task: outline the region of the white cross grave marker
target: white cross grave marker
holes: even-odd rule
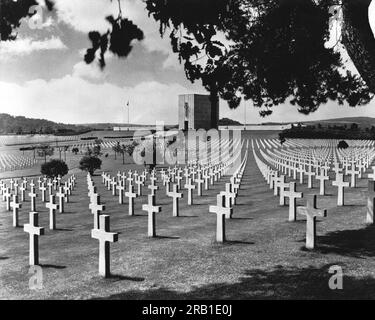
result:
[[[155,214],[161,212],[161,207],[155,205],[155,199],[152,195],[148,195],[148,204],[144,204],[141,209],[148,212],[148,236],[151,237],[156,237],[156,233]]]
[[[336,180],[332,182],[332,185],[338,187],[338,196],[337,205],[339,206],[343,206],[344,204],[344,189],[345,187],[349,187],[349,182],[345,182],[344,179],[344,175],[341,173],[337,174],[336,175]]]
[[[39,227],[38,224],[38,213],[36,212],[30,212],[29,217],[29,224],[25,224],[24,227],[24,232],[30,233],[29,234],[29,265],[38,265],[39,263],[39,236],[44,235],[44,228]]]
[[[118,242],[118,233],[110,233],[110,216],[106,215],[101,215],[100,218],[99,229],[92,229],[91,234],[92,238],[99,240],[99,274],[102,276],[106,277],[106,278],[110,276],[110,242]]]
[[[217,205],[215,206],[209,206],[209,211],[210,213],[214,213],[217,215],[216,236],[216,241],[220,243],[222,243],[226,241],[225,230],[225,217],[232,214],[232,208],[227,208],[223,205],[224,203],[224,196],[219,194],[218,196],[217,194]]]
[[[56,230],[56,211],[58,208],[58,204],[55,203],[55,197],[54,195],[50,195],[49,197],[50,199],[48,203],[46,204],[46,208],[50,209],[49,210],[49,229],[52,230]]]
[[[303,197],[303,193],[299,192],[296,192],[296,183],[294,182],[290,182],[289,189],[288,191],[284,191],[284,196],[288,198],[289,200],[289,221],[296,221],[296,200],[297,198],[301,198]]]
[[[327,209],[316,209],[317,195],[309,195],[308,198],[306,207],[298,207],[297,210],[298,214],[305,215],[306,217],[306,249],[314,249],[316,240],[316,217],[327,217]]]
[[[134,199],[137,198],[137,194],[134,192],[134,188],[131,184],[129,187],[129,191],[125,193],[125,196],[129,198],[128,203],[129,201],[128,212],[130,216],[134,216]]]
[[[18,222],[19,210],[22,206],[19,202],[18,204],[18,197],[17,195],[13,195],[13,200],[10,205],[13,211],[13,227],[17,227],[19,226]]]
[[[173,192],[169,192],[168,195],[168,196],[173,198],[173,215],[174,217],[178,217],[179,215],[179,199],[183,198],[183,194],[178,192],[178,187],[175,183],[173,186]]]

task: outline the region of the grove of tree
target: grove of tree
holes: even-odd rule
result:
[[[307,114],[315,111],[323,104],[333,100],[341,104],[346,103],[353,107],[368,104],[374,96],[375,88],[375,40],[368,20],[368,7],[372,0],[266,0],[139,0],[144,2],[146,11],[150,18],[160,23],[160,36],[169,36],[172,50],[176,53],[184,67],[187,79],[193,82],[200,81],[210,94],[212,106],[216,108],[219,97],[227,101],[230,108],[237,108],[243,98],[252,102],[262,116],[271,115],[273,107],[286,103],[294,104],[300,113]],[[131,52],[135,41],[142,41],[145,37],[143,31],[126,17],[126,7],[122,7],[122,2],[117,0],[119,5],[118,15],[105,17],[111,27],[103,34],[94,30],[88,34],[92,47],[88,48],[84,60],[88,63],[98,62],[102,69],[106,66],[105,54],[108,50],[116,56],[124,58]],[[29,7],[36,4],[35,0],[1,0],[0,7],[2,17],[0,21],[1,40],[16,40],[21,18],[29,16]],[[332,21],[342,19],[342,36],[335,47],[327,47]],[[344,46],[360,74],[354,74],[348,70],[338,47]],[[55,10],[53,0],[45,0],[48,10]],[[217,121],[212,118],[212,125]]]

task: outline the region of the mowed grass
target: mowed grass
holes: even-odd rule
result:
[[[208,206],[215,203],[217,193],[222,190],[229,177],[224,177],[200,199],[195,194],[193,206],[187,206],[187,192],[180,204],[180,217],[172,218],[172,200],[166,196],[163,185],[158,192],[157,204],[162,206],[162,211],[156,218],[158,238],[147,238],[147,214],[141,210],[141,205],[147,202],[147,188],[142,189],[144,196],[135,200],[135,217],[128,217],[127,198],[124,205],[118,205],[118,197],[113,197],[101,182],[100,171],[94,179],[106,208],[105,214],[111,215],[111,230],[119,233],[119,242],[111,244],[111,269],[113,276],[109,279],[102,279],[98,274],[98,241],[90,237],[93,219],[88,207],[86,176],[82,173],[77,173],[77,185],[64,214],[57,214],[57,231],[48,231],[48,212],[38,198],[37,208],[40,219],[40,225],[46,228],[46,235],[40,238],[40,260],[43,270],[43,290],[29,290],[28,235],[20,228],[12,228],[12,212],[6,212],[4,202],[0,203],[0,298],[5,299],[258,299],[324,299],[375,298],[375,227],[365,225],[366,203],[364,192],[367,185],[367,179],[360,180],[356,189],[346,189],[346,207],[336,208],[337,190],[328,183],[327,196],[318,196],[318,207],[328,208],[328,217],[317,219],[317,249],[313,251],[304,250],[304,244],[306,225],[304,216],[294,223],[288,222],[288,207],[281,207],[261,175],[250,153],[241,188],[234,211],[233,219],[226,221],[228,243],[220,244],[215,243],[216,215],[208,213]],[[340,265],[344,270],[344,290],[329,290],[328,279],[333,275],[328,272],[331,265]],[[104,160],[103,170],[116,173],[118,169],[124,170],[120,160],[115,161],[111,158]],[[25,201],[20,216],[21,224],[27,223],[30,203]],[[318,193],[318,182],[311,191],[298,184],[297,189],[305,194]],[[299,206],[305,203],[303,199],[298,201]],[[136,166],[125,165],[126,170]]]

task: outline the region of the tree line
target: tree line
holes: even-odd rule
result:
[[[351,124],[322,126],[321,124],[316,125],[312,125],[302,126],[301,124],[292,126],[290,129],[286,129],[279,133],[279,140],[283,143],[287,139],[295,138],[302,139],[354,139],[375,140],[375,126],[368,127],[362,128],[356,122]]]
[[[2,113],[0,116],[0,134],[15,134],[19,135],[24,134],[43,134],[66,135],[76,135],[86,133],[92,131],[92,128],[82,126],[65,124],[57,123],[43,119],[33,119],[27,118],[23,116],[12,116],[8,114]]]

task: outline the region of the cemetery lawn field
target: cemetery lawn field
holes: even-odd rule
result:
[[[328,217],[317,219],[317,248],[313,251],[304,250],[306,226],[305,216],[298,216],[298,222],[288,222],[288,207],[279,207],[279,198],[274,196],[255,163],[253,155],[249,151],[249,158],[232,219],[226,221],[226,244],[215,243],[216,215],[208,212],[208,206],[216,203],[216,195],[224,189],[229,177],[224,177],[200,198],[194,193],[194,206],[187,206],[187,194],[184,189],[184,197],[180,202],[180,217],[172,217],[172,198],[166,197],[164,187],[158,182],[161,189],[157,191],[156,204],[162,206],[162,212],[156,215],[156,238],[147,238],[147,213],[141,210],[142,204],[146,204],[148,190],[144,188],[142,197],[135,199],[135,217],[128,216],[127,197],[123,205],[103,186],[99,170],[93,178],[106,209],[104,213],[110,215],[111,231],[119,233],[119,241],[111,244],[111,278],[103,279],[98,274],[98,260],[99,242],[91,237],[93,218],[88,206],[86,175],[77,171],[77,184],[63,214],[57,213],[57,231],[48,230],[48,210],[38,197],[39,226],[45,227],[45,235],[40,237],[40,262],[43,273],[43,289],[32,291],[29,287],[30,277],[28,263],[28,234],[21,228],[12,228],[12,213],[6,211],[4,202],[0,200],[0,299],[344,299],[375,299],[375,227],[370,227],[365,224],[367,179],[358,180],[357,188],[345,190],[346,205],[340,208],[336,206],[337,189],[327,183],[326,196],[318,196],[318,208],[328,208]],[[343,269],[343,290],[333,290],[329,289],[330,269],[335,264]],[[103,159],[103,170],[114,175],[117,171],[137,167],[129,165],[123,166],[121,160]],[[304,205],[308,194],[319,194],[318,181],[313,190],[297,184],[297,190],[304,192],[304,199],[297,199],[297,205]],[[20,225],[28,223],[29,201],[24,202],[20,211]],[[249,133],[244,133],[244,138],[253,138]]]

